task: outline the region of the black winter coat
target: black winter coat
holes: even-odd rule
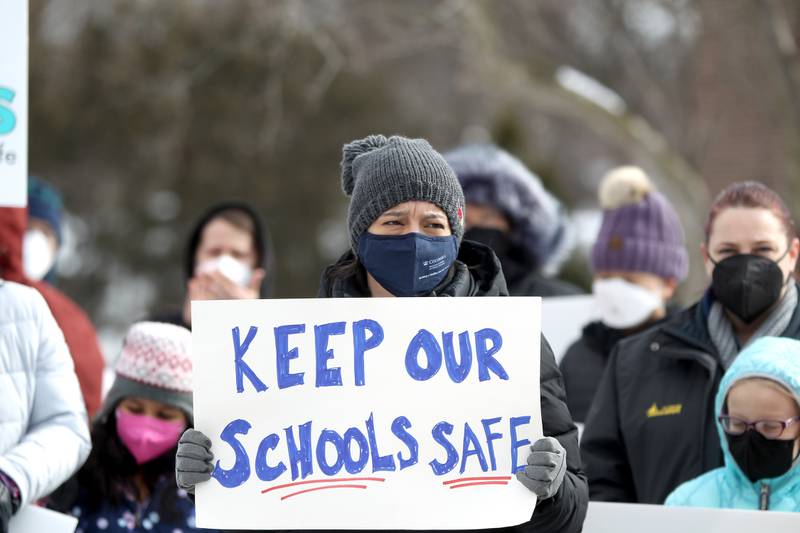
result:
[[[561,361],[559,366],[563,376],[567,398],[567,404],[574,421],[584,423],[596,392],[600,380],[606,367],[611,351],[618,341],[626,337],[623,331],[610,328],[599,321],[586,324],[582,332],[582,336],[570,346]]]
[[[668,306],[666,318],[654,321],[631,330],[621,330],[608,327],[600,321],[591,322],[583,328],[582,336],[571,345],[562,359],[559,366],[564,379],[567,396],[567,404],[575,422],[585,423],[589,410],[613,348],[621,340],[629,336],[636,334],[665,321],[676,312],[676,308]]]
[[[557,438],[566,451],[567,472],[559,491],[552,498],[538,503],[530,521],[518,526],[494,531],[549,533],[561,532],[570,533],[581,531],[588,504],[588,490],[585,476],[582,472],[577,432],[566,404],[562,378],[549,345],[542,336],[540,379],[541,410],[544,435]],[[445,280],[433,291],[432,296],[508,296],[499,262],[492,251],[487,246],[464,240],[459,251],[458,259]],[[353,261],[353,253],[348,253],[336,264],[324,271],[319,297],[364,297],[369,295],[364,272],[360,267],[347,268]],[[345,276],[336,276],[331,274],[343,270],[350,273]]]
[[[581,445],[584,463],[589,478],[591,500],[661,504],[672,490],[682,483],[722,465],[722,455],[715,422],[714,399],[724,370],[707,328],[707,318],[713,300],[709,292],[699,303],[650,329],[620,341],[613,351],[589,413]],[[800,338],[800,307],[797,308],[783,337]]]

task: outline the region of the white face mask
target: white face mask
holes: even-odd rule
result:
[[[619,278],[596,280],[593,284],[593,292],[595,303],[599,312],[601,321],[608,327],[616,329],[629,329],[643,324],[655,311],[663,306],[663,302],[658,293],[647,289]]]
[[[51,269],[55,261],[55,256],[45,233],[37,229],[31,229],[25,233],[23,241],[23,267],[26,277],[34,281],[40,281]]]
[[[246,287],[250,282],[252,275],[252,269],[244,263],[227,254],[211,259],[207,260],[197,265],[195,273],[200,274],[217,271],[241,287]]]

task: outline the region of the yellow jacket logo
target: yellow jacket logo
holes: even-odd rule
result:
[[[679,415],[682,410],[682,404],[676,404],[666,405],[659,408],[655,402],[650,407],[646,412],[648,418],[660,417],[664,416]]]

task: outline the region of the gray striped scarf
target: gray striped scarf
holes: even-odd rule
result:
[[[731,323],[725,314],[723,305],[716,300],[713,304],[708,319],[708,328],[711,338],[719,353],[723,367],[727,369],[742,349],[757,339],[764,336],[781,336],[788,327],[798,302],[797,290],[793,285],[781,299],[779,303],[762,325],[755,331],[745,346],[740,346],[740,342],[734,331]]]

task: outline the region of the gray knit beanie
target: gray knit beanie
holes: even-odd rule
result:
[[[372,135],[362,139],[353,141],[343,146],[342,175],[342,186],[345,193],[350,199],[348,222],[351,247],[356,252],[359,238],[380,215],[390,208],[401,203],[414,200],[431,202],[441,208],[448,217],[452,233],[460,241],[463,235],[464,197],[461,187],[454,172],[442,156],[425,139],[411,139],[399,136]]]

